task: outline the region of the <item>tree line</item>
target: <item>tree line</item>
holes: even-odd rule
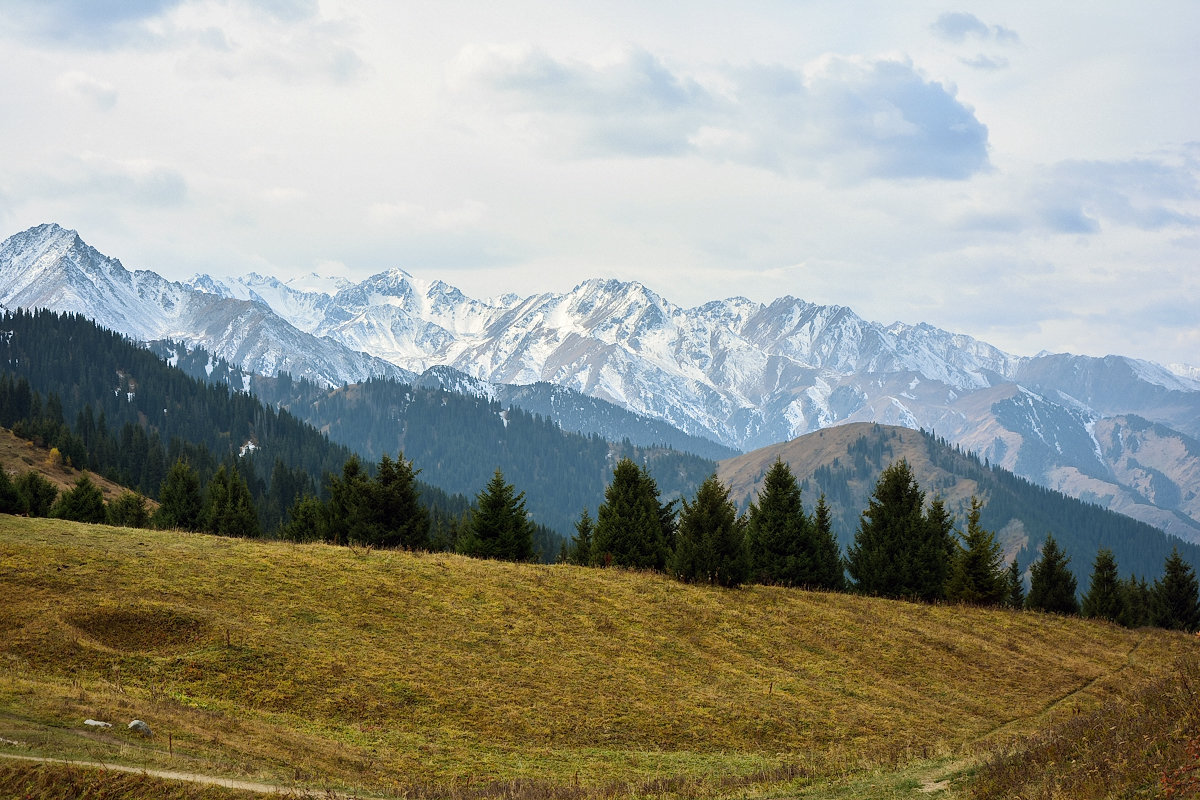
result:
[[[1162,577],[1148,585],[1143,577],[1120,579],[1111,549],[1099,549],[1088,590],[1080,604],[1069,560],[1050,533],[1031,567],[1028,593],[1015,559],[1006,564],[996,536],[980,523],[984,502],[973,496],[964,529],[958,529],[939,496],[928,503],[906,460],[896,461],[881,472],[851,544],[843,556],[832,530],[830,509],[823,494],[810,515],[803,507],[800,486],[787,464],[777,459],[766,475],[761,491],[742,516],[715,474],[703,483],[691,501],[664,503],[650,474],[627,459],[618,464],[595,520],[586,508],[581,514],[565,560],[578,565],[662,570],[684,581],[712,583],[728,587],[756,583],[845,591],[899,599],[1019,608],[1105,619],[1134,628],[1146,625],[1190,631],[1200,630],[1200,599],[1195,572],[1175,550],[1165,561]]]

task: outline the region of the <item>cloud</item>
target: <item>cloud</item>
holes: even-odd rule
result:
[[[1119,161],[1065,161],[1053,166],[1034,192],[1034,206],[1044,225],[1054,231],[1066,233],[1096,233],[1103,223],[1151,231],[1176,226],[1191,228],[1200,226],[1200,216],[1184,207],[1194,208],[1200,196],[1200,182],[1196,170],[1185,165],[1147,158]]]
[[[112,85],[80,71],[71,71],[61,75],[56,82],[56,87],[60,91],[89,103],[99,110],[106,111],[112,108],[116,104],[118,93]]]
[[[930,27],[937,36],[951,42],[960,43],[970,38],[1004,44],[1017,44],[1020,40],[1018,34],[1013,30],[997,25],[988,25],[973,14],[965,12],[947,12],[940,15]]]
[[[999,57],[994,57],[980,54],[972,58],[959,58],[960,62],[969,67],[980,70],[991,71],[1005,69],[1009,66],[1009,62],[1007,58]]]
[[[5,14],[13,29],[45,41],[65,46],[95,49],[105,49],[130,42],[144,36],[142,23],[161,16],[181,4],[183,0],[10,0],[5,5]]]
[[[776,65],[727,68],[710,77],[711,85],[673,70],[655,56],[636,47],[598,64],[556,59],[541,50],[525,47],[474,47],[463,50],[453,68],[452,87],[475,92],[508,113],[532,118],[528,127],[574,156],[617,155],[634,157],[695,155],[712,160],[750,165],[789,175],[824,175],[843,182],[877,178],[964,179],[987,166],[987,128],[956,98],[954,88],[924,78],[911,64],[900,60],[826,57],[802,70]]]
[[[58,167],[29,180],[27,190],[31,196],[51,197],[64,195],[101,197],[114,203],[125,203],[147,207],[165,207],[182,205],[187,200],[188,186],[183,174],[173,168],[147,160],[120,160],[92,155],[66,158]]]

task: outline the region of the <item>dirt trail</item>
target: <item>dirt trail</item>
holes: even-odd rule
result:
[[[311,797],[323,800],[360,800],[361,796],[347,794],[330,790],[303,789],[196,773],[138,767],[98,761],[76,760],[0,753],[0,758],[51,764],[58,764],[136,774],[143,774],[151,777],[169,780],[176,780],[267,794],[275,794],[299,798]]]

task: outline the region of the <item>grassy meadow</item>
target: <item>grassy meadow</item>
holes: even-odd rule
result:
[[[766,587],[727,590],[681,584],[663,576],[614,570],[485,562],[461,557],[244,540],[0,516],[0,752],[98,760],[376,796],[480,796],[581,797],[610,795],[899,797],[960,794],[985,762],[1016,776],[1024,745],[1077,718],[1098,718],[1176,680],[1177,660],[1200,654],[1197,638],[1028,613],[918,604]],[[0,759],[0,770],[39,780],[61,768],[23,766]],[[144,740],[124,729],[133,717],[148,721],[157,735]],[[114,723],[107,733],[83,728],[85,717]]]

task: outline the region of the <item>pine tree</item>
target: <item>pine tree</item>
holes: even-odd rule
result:
[[[676,547],[669,564],[671,571],[678,579],[690,582],[709,582],[728,587],[738,586],[746,580],[748,568],[741,527],[738,523],[736,507],[729,499],[729,489],[722,485],[714,473],[699,488],[694,501],[690,505],[685,499],[679,521]]]
[[[1076,580],[1068,568],[1070,559],[1059,548],[1052,535],[1048,534],[1042,548],[1041,557],[1031,566],[1031,586],[1026,601],[1026,606],[1030,609],[1062,614],[1077,614],[1079,610],[1076,594],[1077,586]]]
[[[665,568],[670,550],[669,538],[674,532],[672,504],[664,506],[659,503],[656,483],[630,459],[624,458],[615,467],[612,481],[606,489],[604,503],[600,506],[593,536],[593,559],[601,566],[619,566],[661,570]]]
[[[144,528],[150,525],[150,516],[146,503],[146,498],[137,493],[126,491],[107,506],[107,523],[114,526],[136,528]]]
[[[1016,556],[1015,555],[1006,572],[1006,595],[1004,604],[1007,608],[1018,609],[1023,609],[1025,605],[1025,595],[1023,583]]]
[[[800,488],[788,465],[778,457],[767,473],[756,502],[750,505],[747,520],[747,551],[751,579],[759,583],[795,586],[807,584],[811,578],[808,545],[813,536],[811,523],[803,509]]]
[[[106,522],[106,512],[101,490],[85,475],[80,475],[73,488],[62,493],[51,510],[51,516],[61,519],[100,524]]]
[[[350,544],[369,544],[383,538],[373,507],[373,484],[356,455],[352,455],[343,465],[341,477],[329,477],[329,503],[326,518],[326,534],[334,545]]]
[[[34,470],[28,470],[17,478],[14,485],[20,495],[24,506],[28,514],[32,517],[43,517],[48,516],[50,509],[57,498],[59,492],[56,486],[38,472]]]
[[[820,588],[839,591],[844,590],[845,586],[844,564],[832,525],[832,513],[822,492],[818,499],[813,521],[813,562],[814,568],[808,585],[812,588]]]
[[[1112,550],[1105,548],[1100,548],[1095,558],[1088,591],[1082,599],[1081,614],[1086,618],[1097,618],[1117,622],[1121,619],[1124,611],[1124,602],[1116,563]]]
[[[297,500],[288,511],[287,519],[280,529],[281,538],[301,542],[324,541],[329,539],[327,520],[327,507],[314,495],[308,494]]]
[[[25,513],[28,506],[4,469],[0,466],[0,513],[9,514],[18,514]]]
[[[1153,621],[1153,591],[1144,578],[1136,578],[1131,575],[1128,579],[1122,580],[1120,584],[1122,599],[1122,611],[1118,619],[1119,623],[1125,627],[1135,629],[1151,625]]]
[[[1182,558],[1176,547],[1164,563],[1164,571],[1161,579],[1155,581],[1152,594],[1153,621],[1156,626],[1168,629],[1192,632],[1200,630],[1200,593],[1195,572]]]
[[[154,527],[168,529],[201,530],[202,502],[199,478],[189,464],[182,459],[178,459],[169,471],[159,494],[160,506],[154,517]]]
[[[943,597],[950,552],[952,524],[939,500],[932,506],[930,516],[922,513],[924,496],[913,476],[907,461],[901,460],[883,470],[870,500],[868,509],[862,512],[859,528],[847,556],[847,568],[858,591],[879,596],[931,600]]]
[[[533,538],[533,524],[529,521],[524,504],[524,492],[516,493],[515,488],[504,480],[502,472],[497,469],[488,484],[477,496],[476,505],[467,522],[460,539],[460,552],[475,557],[514,561],[529,561],[534,557]]]
[[[1000,605],[1005,599],[1008,587],[1000,547],[992,533],[981,526],[980,519],[982,504],[978,497],[972,496],[966,531],[961,537],[962,543],[956,546],[957,551],[946,588],[946,600],[977,605]]]
[[[573,537],[567,555],[567,562],[578,566],[587,566],[592,564],[592,548],[594,528],[594,524],[587,508],[583,508],[575,527],[576,533]]]
[[[376,477],[377,489],[374,504],[382,533],[380,540],[374,544],[385,547],[402,547],[408,549],[427,549],[429,544],[430,517],[428,511],[421,503],[416,481],[418,471],[412,470],[412,462],[404,460],[402,452],[394,463],[385,453],[381,458]]]

